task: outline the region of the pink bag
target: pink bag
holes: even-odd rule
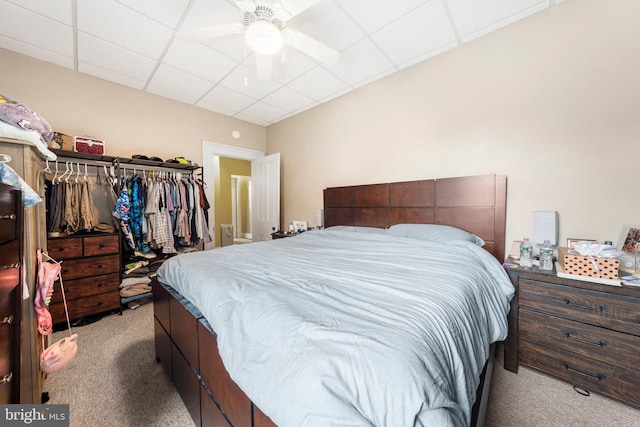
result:
[[[77,334],[72,334],[71,330],[62,277],[60,273],[60,263],[54,260],[45,253],[38,249],[38,259],[41,263],[41,254],[45,256],[52,261],[57,264],[56,274],[60,281],[60,285],[64,304],[65,312],[69,333],[69,337],[61,339],[51,345],[45,349],[44,338],[44,334],[42,336],[43,351],[40,356],[40,366],[43,372],[47,374],[51,374],[61,369],[74,359],[77,352]],[[50,300],[52,291],[46,296]],[[51,289],[54,283],[51,280]]]
[[[47,374],[51,374],[63,368],[75,357],[77,350],[77,334],[74,334],[69,337],[64,338],[51,345],[42,352],[40,359],[40,366],[43,372]]]

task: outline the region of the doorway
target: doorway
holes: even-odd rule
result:
[[[211,236],[215,236],[212,242],[206,244],[204,249],[210,249],[220,246],[220,234],[219,230],[221,222],[220,218],[216,218],[215,199],[215,193],[220,191],[220,158],[240,159],[250,161],[263,157],[264,153],[256,150],[226,145],[204,140],[202,143],[203,157],[203,171],[207,185],[205,189],[205,194],[211,205],[208,224]],[[250,172],[242,175],[252,175]],[[230,217],[229,222],[232,222]]]
[[[251,243],[252,239],[251,226],[251,176],[235,175],[231,175],[231,212],[233,231],[233,243],[238,244]]]

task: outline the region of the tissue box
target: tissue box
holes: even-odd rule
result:
[[[105,154],[105,143],[104,141],[89,137],[80,137],[76,136],[74,139],[74,151],[84,153],[103,155]]]
[[[597,277],[605,279],[618,280],[619,259],[613,258],[588,257],[586,256],[569,254],[567,247],[559,247],[558,250],[559,259],[563,261],[564,272],[568,274],[592,277]],[[600,272],[599,275],[592,261],[595,261]]]

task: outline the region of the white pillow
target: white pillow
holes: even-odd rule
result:
[[[473,234],[458,228],[450,226],[434,224],[398,224],[392,226],[386,230],[386,234],[398,237],[404,237],[437,242],[449,242],[455,240],[463,240],[470,241],[482,247],[485,243],[484,240]]]
[[[327,228],[328,230],[339,231],[343,231],[360,232],[364,233],[383,234],[387,231],[383,228],[370,227],[356,226],[332,226]]]

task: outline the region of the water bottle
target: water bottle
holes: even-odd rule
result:
[[[533,250],[533,246],[529,239],[525,238],[520,245],[520,267],[532,267]]]
[[[539,265],[539,269],[544,270],[553,270],[553,248],[551,245],[549,240],[545,240],[543,244],[540,248],[539,254],[540,256]]]

